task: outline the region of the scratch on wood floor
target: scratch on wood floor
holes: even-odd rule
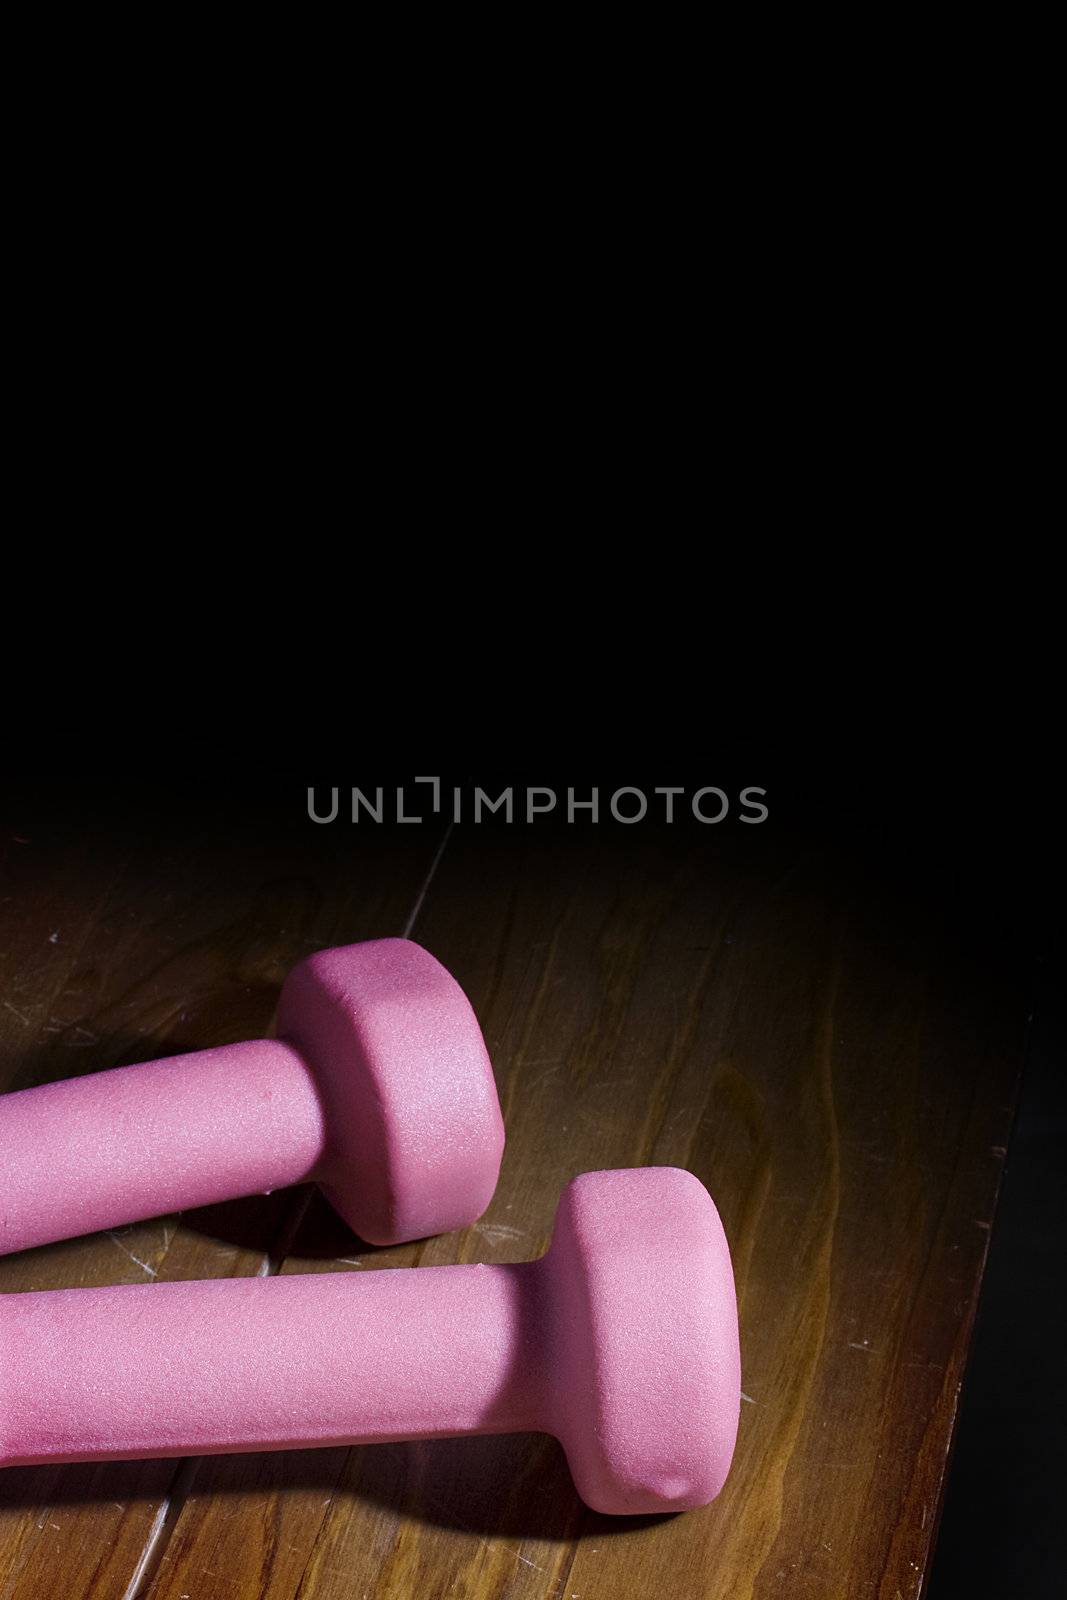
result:
[[[560,1061],[550,1067],[549,1070],[542,1073],[530,1083],[526,1087],[526,1092],[528,1093],[557,1073],[560,1069],[562,1062]],[[536,1063],[532,1063],[526,1062],[526,1067]]]
[[[513,1555],[516,1560],[531,1567],[535,1570],[543,1572],[547,1570],[522,1555],[519,1550],[511,1550],[507,1545],[501,1545],[483,1537],[472,1528],[457,1517],[449,1506],[436,1499],[427,1497],[426,1504],[448,1514],[463,1531],[476,1538],[479,1544],[492,1551],[502,1549]]]
[[[10,1011],[22,1022],[24,1026],[30,1026],[30,1019],[9,1002],[5,1000],[2,1004]]]
[[[153,1278],[157,1278],[157,1270],[136,1256],[125,1246],[114,1232],[108,1231],[107,1235],[122,1252],[148,1275]]]

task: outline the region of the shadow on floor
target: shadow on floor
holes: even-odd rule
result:
[[[192,1473],[180,1460],[113,1462],[7,1469],[0,1485],[0,1504],[14,1508],[156,1501],[170,1494],[214,1496],[315,1491],[336,1502],[370,1502],[403,1516],[488,1537],[569,1541],[584,1533],[606,1538],[673,1519],[668,1515],[619,1518],[592,1512],[577,1497],[562,1447],[548,1435],[516,1434],[201,1458]]]

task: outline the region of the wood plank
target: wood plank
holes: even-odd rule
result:
[[[716,1196],[734,1252],[740,1295],[746,1400],[734,1472],[716,1505],[681,1517],[627,1520],[594,1515],[577,1501],[560,1447],[545,1437],[464,1440],[203,1461],[147,1591],[153,1600],[180,1600],[211,1574],[212,1595],[329,1600],[336,1596],[623,1597],[664,1593],[724,1600],[787,1593],[795,1600],[903,1600],[919,1594],[929,1555],[1021,1055],[1025,1011],[1018,988],[945,917],[945,904],[882,864],[763,831],[457,829],[415,932],[460,977],[483,1020],[500,1083],[509,1135],[500,1186],[486,1218],[463,1233],[390,1252],[370,1252],[314,1202],[283,1271],[350,1270],[533,1258],[546,1247],[561,1186],[580,1170],[651,1162],[689,1166]]]
[[[292,826],[253,820],[245,833],[228,824],[191,828],[165,816],[156,829],[10,815],[0,835],[0,1060],[0,1091],[257,1035],[269,1029],[280,982],[291,965],[313,948],[401,931],[425,879],[437,842],[430,830],[317,830],[301,820],[297,793]],[[0,1474],[0,1598],[6,1600],[52,1593],[111,1599],[123,1595],[160,1526],[180,1463],[163,1461],[7,1470]],[[0,1258],[0,1291],[257,1273],[306,1202],[308,1189],[251,1198]]]

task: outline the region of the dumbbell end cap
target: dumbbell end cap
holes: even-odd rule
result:
[[[278,1010],[278,1033],[298,1048],[314,1075],[324,1106],[327,1148],[319,1179],[323,1192],[358,1235],[372,1245],[392,1245],[472,1224],[487,1207],[496,1186],[505,1135],[492,1069],[478,1022],[460,985],[428,951],[408,939],[390,938],[319,951],[292,969],[283,987]]]
[[[649,1514],[693,1509],[715,1499],[726,1478],[734,1450],[740,1410],[740,1360],[735,1289],[728,1245],[716,1207],[700,1180],[683,1169],[661,1167],[585,1173],[573,1180],[562,1195],[551,1248],[545,1260],[553,1286],[556,1326],[562,1330],[554,1388],[558,1428],[580,1494],[593,1509],[612,1514]]]

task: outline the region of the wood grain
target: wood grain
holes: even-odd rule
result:
[[[109,1595],[180,1597],[620,1597],[654,1595],[904,1600],[919,1594],[934,1538],[946,1461],[1011,1114],[1025,1018],[1020,992],[982,940],[959,932],[936,897],[880,862],[761,830],[512,828],[499,825],[453,831],[413,932],[459,976],[484,1021],[510,1137],[499,1188],[485,1219],[463,1233],[385,1252],[366,1248],[314,1197],[280,1270],[376,1271],[398,1265],[530,1259],[546,1247],[561,1186],[579,1170],[653,1162],[691,1167],[717,1198],[734,1254],[741,1301],[745,1400],[735,1470],[716,1505],[681,1517],[620,1521],[581,1506],[555,1441],[527,1436],[206,1459],[174,1478],[172,1462],[23,1475],[0,1529],[0,1597],[29,1595],[64,1575],[64,1592]],[[84,1052],[88,1064],[110,1065],[124,1005],[170,1050],[182,1009],[189,1046],[264,1026],[280,974],[303,948],[403,923],[396,865],[382,839],[342,885],[316,866],[313,890],[279,892],[278,844],[221,878],[205,859],[147,860],[113,879],[99,862],[79,875],[44,863],[19,911],[17,985],[2,990],[38,1026],[63,995],[65,1021],[113,1042]],[[0,1263],[2,1288],[136,1278],[135,1256],[162,1276],[257,1270],[263,1252],[226,1240],[224,1228],[169,1220],[113,1240],[82,1240]],[[52,1043],[38,1059],[16,1020],[2,1037],[15,1079],[66,1072],[73,1049]],[[70,967],[34,965],[61,909],[78,943]],[[287,1219],[274,1210],[246,1226],[267,1249]],[[140,934],[120,935],[131,907]],[[412,861],[409,893],[426,864]]]

